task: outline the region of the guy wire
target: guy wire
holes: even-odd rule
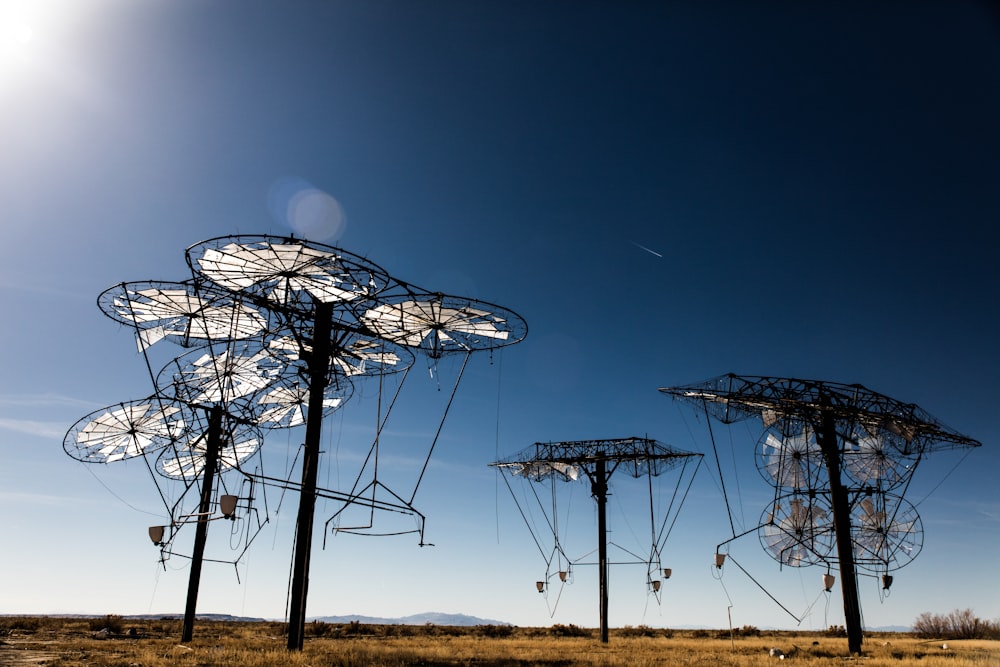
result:
[[[731,553],[727,554],[728,559],[732,562],[756,585],[773,601],[801,625],[802,620],[796,616],[783,605],[766,589],[744,568],[733,558]]]
[[[731,509],[727,494],[719,457],[713,431],[711,425],[711,418],[708,411],[706,402],[704,405],[705,414],[713,450],[714,455],[717,465],[722,492],[727,511],[733,537],[737,536],[736,535]]]
[[[439,438],[449,411],[453,402],[460,382],[464,374],[468,361],[471,356],[471,350],[466,354],[452,390],[452,391],[431,445],[410,499],[408,504],[412,504],[415,498],[430,460]]]
[[[498,357],[496,414],[495,433],[495,452],[493,460],[500,461],[499,452],[500,407],[501,401],[502,369],[503,353],[502,347],[498,351]],[[497,543],[500,544],[499,505],[499,482],[495,478],[495,517],[496,535]],[[498,467],[497,474],[502,474]],[[492,349],[491,351],[491,361],[492,359]]]

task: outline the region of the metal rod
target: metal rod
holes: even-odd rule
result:
[[[309,384],[308,410],[304,448],[301,489],[297,519],[289,615],[288,650],[303,650],[309,570],[315,509],[324,397],[330,361],[332,320],[333,309],[332,304],[317,301],[313,327],[312,348],[308,356]]]
[[[181,642],[188,642],[192,640],[201,572],[204,557],[214,481],[221,438],[222,407],[216,406],[210,409],[207,441],[199,511],[195,534]]]

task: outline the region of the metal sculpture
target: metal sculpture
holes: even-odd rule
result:
[[[219,405],[204,411],[187,403],[157,396],[109,407],[82,418],[68,432],[64,440],[64,448],[70,456],[89,463],[109,463],[134,458],[156,456],[156,470],[165,476],[185,481],[185,494],[200,477],[201,491],[197,512],[191,514],[178,514],[179,499],[170,510],[169,535],[162,525],[149,534],[162,549],[173,540],[180,525],[192,519],[197,523],[193,550],[183,632],[183,642],[191,639],[207,533],[207,525],[213,514],[213,490],[218,468],[233,468],[259,448],[260,436],[247,424],[238,425],[229,421]]]
[[[179,514],[179,501],[170,509],[170,528],[152,527],[149,534],[164,554],[179,526],[194,518],[197,525],[183,641],[190,639],[214,481],[221,472],[234,471],[252,486],[247,498],[220,493],[218,504],[227,518],[241,507],[252,508],[254,483],[299,491],[289,613],[289,649],[302,649],[315,505],[319,497],[352,506],[412,514],[420,518],[423,545],[423,515],[412,505],[438,436],[431,445],[409,501],[380,482],[377,474],[379,437],[388,414],[381,415],[372,450],[349,491],[321,489],[317,484],[322,418],[347,403],[357,381],[380,378],[402,371],[403,377],[414,362],[413,350],[436,361],[451,352],[488,351],[518,342],[527,334],[523,319],[510,311],[474,300],[431,293],[393,278],[372,262],[334,247],[286,237],[236,236],[210,239],[189,247],[185,256],[194,278],[180,282],[123,283],[101,293],[97,303],[108,316],[133,328],[157,392],[152,399],[121,405],[71,430],[66,439],[66,451],[79,460],[104,462],[135,457],[156,457],[148,466],[165,478],[185,483],[185,493],[201,480],[199,511]],[[247,464],[260,450],[262,437],[237,437],[240,430],[286,428],[305,426],[301,481],[269,476]],[[170,340],[192,350],[175,358],[154,376],[148,350],[159,340]],[[196,435],[187,435],[189,425],[206,420],[208,425]],[[371,471],[372,483],[361,485],[366,469]],[[380,488],[391,495],[388,500],[378,495]]]
[[[394,315],[393,306],[378,299],[390,287],[411,297],[415,292],[405,283],[391,279],[383,269],[364,259],[330,246],[284,238],[262,236],[217,238],[197,244],[187,250],[187,260],[195,274],[234,293],[239,298],[267,311],[273,320],[270,324],[271,335],[296,343],[290,347],[292,356],[301,362],[300,374],[308,391],[306,427],[289,612],[288,648],[302,649],[317,486],[320,438],[324,400],[332,368],[361,373],[374,361],[376,366],[400,360],[400,356],[386,351],[385,340],[419,347],[419,342],[405,336],[399,341],[385,335],[386,329],[370,325],[374,321],[392,321],[393,330],[413,332],[416,319],[410,309],[399,308],[400,317],[380,317],[386,310]],[[494,321],[495,331],[503,331],[491,348],[518,342],[527,331],[520,317],[506,311],[505,325]],[[434,332],[447,331],[438,312],[419,320],[419,326]],[[479,348],[466,344],[468,352]],[[378,505],[373,495],[370,505]]]
[[[289,649],[301,649],[303,644],[306,602],[318,473],[322,416],[330,363],[334,316],[342,317],[345,311],[335,312],[335,306],[351,303],[382,291],[388,282],[388,274],[373,264],[330,248],[321,248],[311,244],[264,238],[214,239],[188,248],[186,255],[189,264],[195,272],[218,285],[264,306],[278,317],[281,323],[299,343],[299,357],[305,360],[305,377],[308,388],[307,417],[290,599],[288,645]]]
[[[205,413],[208,423],[202,435],[161,454],[156,462],[156,470],[165,477],[185,481],[185,494],[200,479],[201,488],[191,559],[188,593],[181,641],[190,641],[192,635],[213,490],[219,470],[234,469],[260,448],[261,437],[237,438],[237,423],[249,424],[249,420],[237,417],[240,408],[231,402],[246,397],[269,385],[280,371],[276,363],[261,354],[259,342],[247,342],[249,338],[263,336],[267,323],[257,310],[234,299],[226,291],[213,289],[202,281],[191,280],[178,283],[155,282],[123,283],[107,290],[98,297],[98,304],[110,318],[135,327],[137,342],[152,376],[148,349],[159,340],[170,339],[186,347],[199,343],[206,345],[190,357],[179,376],[170,375],[167,387],[154,379],[159,395]],[[171,527],[182,523],[193,514],[178,514],[179,501],[171,509]],[[169,541],[157,540],[164,558],[175,534],[172,528]]]
[[[701,454],[686,452],[647,438],[627,437],[628,438],[547,443],[536,443],[511,457],[489,464],[513,476],[518,476],[535,481],[552,480],[575,481],[583,474],[590,482],[592,495],[597,503],[598,517],[598,556],[600,641],[608,643],[608,554],[606,509],[609,480],[614,472],[621,468],[634,477],[648,476],[652,492],[652,479],[678,466],[684,466],[694,458],[700,462]],[[656,560],[656,569],[669,577],[670,570],[662,568],[659,558],[668,531],[661,530],[658,540],[655,532],[648,565]],[[655,592],[659,592],[659,577],[650,583]],[[561,581],[566,582],[567,572],[561,568],[559,574]],[[538,591],[543,593],[546,581],[538,581]],[[684,476],[682,471],[677,483],[679,488]],[[561,550],[556,534],[556,549]],[[664,527],[669,516],[663,516]],[[693,472],[688,481],[689,486],[694,476]]]
[[[835,563],[839,564],[849,651],[860,654],[862,641],[861,611],[857,591],[857,569],[883,573],[883,585],[892,582],[888,572],[907,564],[921,548],[923,531],[914,507],[891,491],[907,485],[922,458],[934,451],[980,446],[979,442],[949,429],[916,405],[903,403],[863,387],[831,382],[729,374],[696,384],[659,389],[663,393],[700,407],[706,415],[726,424],[759,417],[765,432],[757,449],[758,468],[775,489],[775,499],[758,526],[745,534],[758,530],[765,550],[782,564],[798,566]],[[719,567],[726,557],[717,550],[716,561]]]

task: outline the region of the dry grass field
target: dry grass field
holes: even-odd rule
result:
[[[794,663],[802,665],[837,665],[849,662],[875,667],[995,667],[1000,664],[1000,641],[972,640],[947,641],[919,639],[907,634],[874,634],[866,637],[863,656],[846,657],[847,639],[830,635],[786,632],[761,632],[731,637],[728,631],[675,631],[642,627],[612,630],[609,644],[601,645],[595,631],[569,626],[546,628],[415,626],[372,626],[353,624],[309,624],[304,651],[288,653],[281,623],[197,622],[194,641],[181,645],[179,620],[0,617],[0,666],[93,667],[260,667],[276,665],[330,667],[369,665],[391,667],[418,665],[429,667],[462,666],[499,667],[536,665],[563,666],[730,665],[740,667]],[[773,647],[782,650],[784,657],[770,654]]]

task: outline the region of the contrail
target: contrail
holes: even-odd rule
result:
[[[637,247],[657,257],[662,258],[663,255],[633,241],[631,243]]]

